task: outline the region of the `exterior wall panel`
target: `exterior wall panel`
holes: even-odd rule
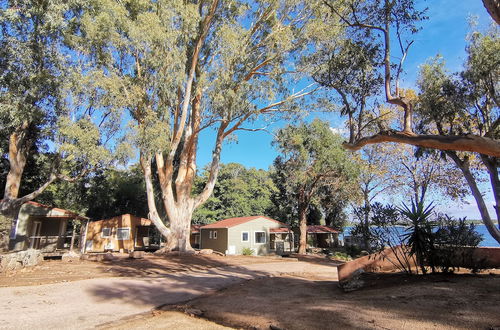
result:
[[[206,229],[200,228],[201,242],[201,249],[211,249],[225,254],[228,246],[228,228]],[[217,239],[210,238],[210,232],[217,232]]]

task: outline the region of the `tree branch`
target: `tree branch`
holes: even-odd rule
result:
[[[450,136],[432,135],[424,135],[410,134],[405,132],[389,130],[380,132],[372,136],[362,138],[352,143],[344,143],[344,147],[350,150],[358,150],[367,145],[385,142],[391,142],[402,143],[422,147],[443,150],[450,150],[476,152],[496,157],[500,157],[500,141],[493,139],[470,134],[466,135],[454,135]]]

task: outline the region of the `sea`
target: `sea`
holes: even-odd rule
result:
[[[483,239],[479,245],[479,246],[484,247],[500,247],[500,245],[489,233],[485,225],[475,225],[475,228],[478,233],[481,234]],[[351,232],[352,227],[346,227],[345,226],[343,235],[346,236],[350,235],[350,230]]]

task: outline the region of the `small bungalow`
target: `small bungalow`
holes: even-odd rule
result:
[[[212,249],[227,254],[242,254],[245,248],[253,250],[253,255],[264,255],[272,253],[281,254],[293,252],[293,233],[286,224],[264,216],[250,216],[226,219],[200,227],[201,248],[206,249]]]
[[[325,248],[338,247],[339,243],[338,237],[340,232],[330,227],[322,225],[307,225],[307,243],[309,248]],[[300,229],[293,229],[298,238],[300,234]]]
[[[9,250],[18,251],[29,249],[38,249],[45,253],[61,253],[64,251],[80,245],[80,233],[78,229],[79,225],[87,221],[87,218],[70,211],[30,201],[22,205],[17,215],[12,224],[12,229],[10,235]]]
[[[85,243],[84,252],[94,252],[115,251],[130,252],[136,250],[155,250],[160,248],[161,240],[161,235],[154,225],[151,220],[134,216],[129,214],[124,214],[113,218],[89,222],[85,232]]]

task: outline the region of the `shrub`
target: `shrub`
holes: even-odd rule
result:
[[[330,258],[335,260],[339,260],[348,261],[352,260],[352,258],[349,254],[342,252],[334,252],[332,256]]]
[[[475,272],[484,267],[481,261],[475,261],[472,255],[473,249],[460,249],[460,247],[477,247],[482,240],[482,235],[477,232],[474,224],[468,224],[465,217],[456,220],[450,216],[440,214],[438,217],[438,229],[435,233],[435,242],[438,247],[436,258],[436,263],[443,272],[451,272],[460,266],[468,268]]]
[[[421,269],[423,273],[426,273],[426,265],[430,266],[433,272],[435,271],[435,250],[434,242],[435,236],[433,232],[435,225],[430,219],[434,207],[431,204],[425,207],[423,201],[417,202],[412,201],[411,208],[404,204],[400,211],[403,216],[407,219],[407,228],[403,238],[407,243],[410,248],[410,255],[416,257],[417,264]]]
[[[246,247],[242,249],[242,255],[249,256],[253,255],[254,254],[254,250],[250,248]]]

